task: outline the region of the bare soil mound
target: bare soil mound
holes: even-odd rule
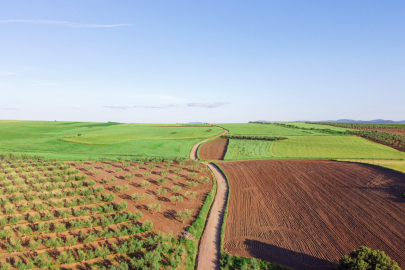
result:
[[[226,223],[224,250],[229,254],[258,258],[297,269],[336,269],[336,265],[340,257],[361,246],[383,250],[401,266],[405,268],[405,200],[402,196],[405,190],[405,178],[404,174],[370,165],[328,161],[288,160],[257,160],[253,161],[220,162],[220,164],[230,181],[231,195]]]
[[[201,145],[199,153],[201,159],[208,160],[223,160],[226,153],[227,148],[229,141],[228,139],[219,138],[206,143],[202,145]]]

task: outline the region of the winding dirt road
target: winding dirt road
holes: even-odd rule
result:
[[[226,206],[226,201],[228,194],[228,186],[225,177],[219,168],[214,163],[209,163],[208,166],[215,176],[217,183],[217,190],[214,201],[211,207],[205,229],[200,242],[197,263],[197,270],[220,270],[220,258],[221,254],[220,250],[221,232],[221,228]],[[214,138],[229,133],[226,129],[222,134],[198,143],[193,147],[190,153],[190,159],[197,159],[197,151],[199,146],[203,143]]]
[[[197,153],[198,151],[199,146],[204,143],[210,140],[221,136],[224,135],[230,131],[226,130],[223,130],[225,131],[221,134],[205,140],[198,143],[194,145],[190,152],[190,155],[189,155],[191,159],[198,159]]]

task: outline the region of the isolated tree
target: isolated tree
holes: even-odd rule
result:
[[[181,186],[177,185],[172,186],[170,189],[172,190],[170,191],[177,192],[182,190]]]
[[[210,179],[209,177],[200,177],[199,180],[204,183],[204,185],[207,183],[209,183]]]
[[[39,247],[42,241],[41,239],[36,240],[38,241],[31,240],[29,243],[29,248],[34,251],[35,249],[36,251]]]
[[[142,187],[146,189],[146,187],[150,186],[150,182],[146,180],[142,180],[140,184]]]
[[[382,251],[378,250],[372,250],[369,248],[364,246],[363,245],[349,254],[344,256],[340,259],[339,264],[337,270],[373,270],[377,269],[386,270],[399,270],[401,269],[395,261],[394,261]]]
[[[183,196],[180,195],[176,196],[174,195],[170,197],[170,200],[176,204],[176,207],[178,202],[182,202],[183,200]]]
[[[138,200],[142,200],[145,199],[145,195],[138,193],[133,193],[131,196],[131,197],[136,203]]]
[[[157,190],[157,194],[159,195],[163,195],[164,197],[167,193],[167,189],[162,188],[158,188]]]
[[[196,181],[187,181],[186,183],[189,188],[195,187],[198,186],[198,182]]]
[[[177,212],[177,216],[183,223],[188,219],[190,219],[193,211],[193,209],[185,209],[182,211]]]
[[[45,268],[50,266],[52,262],[52,258],[45,252],[45,253],[38,255],[34,257],[34,263],[40,268]]]
[[[145,177],[147,177],[151,175],[151,172],[144,172],[142,175]]]
[[[154,204],[150,204],[147,206],[148,210],[152,212],[153,215],[156,212],[160,212],[161,210],[161,203],[156,203]]]
[[[188,191],[186,191],[184,195],[187,197],[194,199],[196,198],[196,194],[198,194],[196,192]]]
[[[115,188],[116,191],[121,193],[123,189],[123,187],[119,185],[116,185]]]

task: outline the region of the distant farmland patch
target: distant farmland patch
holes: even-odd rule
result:
[[[404,174],[371,165],[328,161],[288,160],[258,160],[249,161],[220,162],[219,164],[229,178],[231,189],[229,207],[226,223],[224,251],[230,254],[247,257],[255,257],[297,269],[317,269],[328,270],[336,269],[339,258],[360,246],[368,246],[373,249],[383,250],[401,266],[405,267],[405,203],[402,194],[405,189]]]
[[[301,158],[360,158],[401,159],[405,158],[405,153],[396,150],[386,146],[355,136],[304,136],[302,137],[296,137],[285,140],[274,142],[269,150],[271,154],[278,157]]]

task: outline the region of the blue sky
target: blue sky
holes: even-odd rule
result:
[[[251,120],[320,120],[345,118],[369,120],[379,118],[398,120],[405,120],[405,1],[399,1],[185,1],[18,1],[0,1],[0,119],[139,122],[170,123],[198,121],[205,122],[245,122]]]

